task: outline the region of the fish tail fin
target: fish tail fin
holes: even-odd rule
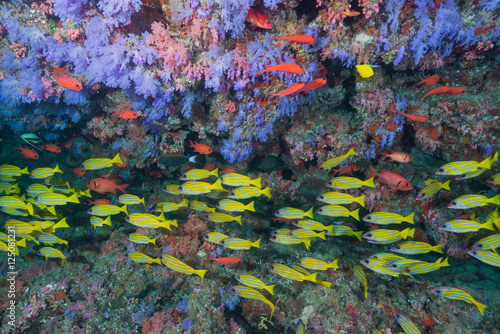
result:
[[[155,245],[156,247],[156,239],[158,238],[153,238],[152,240],[151,238],[149,242]]]
[[[78,198],[78,195],[75,193],[68,198],[68,202],[77,203],[79,204],[80,202]]]
[[[119,116],[120,114],[116,109],[115,112],[110,115],[112,116]]]
[[[491,156],[487,158],[479,163],[476,167],[479,168],[491,169],[492,158]]]
[[[26,239],[24,238],[16,242],[16,244],[19,248],[20,247],[26,248]]]
[[[218,177],[218,168],[215,168],[213,171],[209,172],[209,175],[212,175]]]
[[[62,243],[66,245],[67,248],[69,248],[69,242],[65,240],[62,240]]]
[[[305,245],[307,250],[309,250],[311,246],[311,239],[309,238],[307,239],[300,239],[304,244]]]
[[[363,207],[365,207],[365,205],[364,201],[366,196],[364,195],[354,198],[354,201],[358,203]]]
[[[142,203],[144,207],[145,205],[145,197],[141,198],[143,199],[139,199],[139,203]]]
[[[404,221],[405,221],[411,224],[414,224],[414,218],[415,212],[413,212],[413,213],[409,215],[406,217],[404,217]]]
[[[221,179],[219,178],[215,183],[210,186],[210,189],[216,189],[221,190],[225,189],[221,186]]]
[[[25,207],[30,214],[31,215],[33,216],[34,212],[34,210],[32,204],[28,202],[29,203],[25,204]]]
[[[352,156],[356,155],[354,148],[351,148],[346,155],[346,157]]]
[[[425,83],[425,79],[423,79],[419,74],[418,76],[420,80],[420,82],[415,85],[418,86]]]
[[[80,192],[80,194],[89,198],[92,198],[91,191],[92,190],[88,189],[82,192]]]
[[[163,265],[160,259],[156,258],[155,260],[154,258],[152,262],[157,263],[162,266],[163,266]]]
[[[446,257],[443,261],[442,258],[438,259],[435,263],[439,265],[439,267],[450,266],[449,262],[448,261],[448,257]]]
[[[193,270],[193,274],[194,273],[199,276],[200,276],[203,281],[204,279],[204,277],[207,272],[207,270]]]
[[[449,185],[451,181],[452,180],[449,180],[447,181],[441,185],[442,188],[448,190],[450,190]]]
[[[236,221],[241,225],[242,225],[241,218],[243,217],[241,215],[239,216],[234,217],[235,222]]]
[[[308,211],[304,213],[304,215],[312,219],[314,219],[313,216],[313,207],[311,207],[309,211],[308,209]]]
[[[303,280],[307,280],[315,283],[317,282],[317,273],[312,273],[314,274],[304,276],[303,279]]]
[[[56,210],[55,212],[55,207],[53,206],[47,206],[47,212],[48,210],[51,214],[56,215],[57,215]]]
[[[189,141],[190,145],[188,146],[191,147],[195,148],[195,144],[190,140]]]
[[[187,207],[188,205],[187,199],[184,199],[181,203],[180,202],[178,206],[179,208],[182,207]]]
[[[252,202],[245,206],[245,210],[246,209],[250,211],[255,212],[254,203],[254,201],[252,201]]]
[[[333,224],[325,227],[328,233],[333,236],[333,230],[334,226]]]
[[[340,168],[336,169],[330,169],[333,170],[332,177],[334,177],[340,170]]]
[[[261,185],[261,177],[258,177],[260,178],[251,181],[250,184],[251,184],[259,188],[263,187]]]
[[[266,188],[262,191],[264,195],[270,199],[272,198],[272,197],[271,193],[272,189],[271,187],[268,187]]]
[[[434,245],[436,246],[431,247],[431,251],[434,251],[439,253],[442,254],[444,253],[442,249],[442,246],[443,248],[444,244],[437,244],[439,245]]]
[[[273,304],[269,301],[266,299],[265,303],[271,308],[272,312],[272,314],[274,314],[275,308],[274,304]]]
[[[368,179],[362,182],[362,184],[368,187],[374,188],[376,187],[374,183],[374,176],[373,176]]]
[[[497,204],[495,205],[500,205],[500,195],[497,195],[489,199],[490,203]]]
[[[482,316],[484,316],[484,312],[485,310],[488,306],[484,304],[480,303],[476,301],[474,301],[474,305],[477,307],[480,312]]]
[[[318,283],[328,288],[329,290],[330,288],[332,284],[333,283],[325,281],[317,280],[317,284]]]
[[[400,232],[400,234],[403,239],[407,239],[409,233],[411,229],[409,228],[408,228],[404,229],[404,230]]]
[[[327,268],[330,268],[335,269],[339,268],[338,265],[338,259],[335,260],[328,264]]]
[[[178,227],[177,219],[172,220],[170,221],[170,225],[177,227]]]
[[[59,222],[54,225],[53,226],[54,229],[61,228],[67,228],[71,227],[66,223],[66,217],[64,218],[62,218]]]
[[[374,176],[379,176],[379,174],[373,167],[369,166],[370,172],[370,173],[368,176],[367,174],[367,178],[376,177]]]
[[[62,171],[58,166],[58,164],[56,164],[56,166],[53,170],[54,173],[57,173],[55,172],[60,173],[64,173]]]
[[[111,159],[111,164],[116,163],[123,164],[123,162],[120,157],[119,153],[118,152],[112,160]]]
[[[265,290],[266,290],[272,295],[274,295],[274,289],[275,285],[265,285],[263,286]]]
[[[127,215],[128,215],[127,206],[128,205],[124,205],[119,209],[121,210],[118,210],[123,212]]]
[[[359,240],[360,241],[362,241],[362,237],[363,231],[356,231],[354,232],[353,230],[352,235],[356,236]]]
[[[22,169],[20,173],[23,174],[30,174],[28,171],[28,167],[27,167],[23,169]]]
[[[258,240],[250,244],[250,246],[252,246],[256,248],[260,248],[260,245],[261,239],[258,239]]]
[[[117,190],[118,188],[121,192],[126,193],[127,193],[125,189],[130,185],[128,184],[125,184],[117,186]]]
[[[499,155],[497,151],[492,158],[491,160],[491,164],[492,163],[496,162],[498,159],[498,155]]]
[[[112,216],[108,216],[103,222],[103,224],[110,226],[112,226],[111,217]]]
[[[69,266],[69,264],[66,258],[67,257],[64,257],[64,261],[67,266],[68,268]]]
[[[493,220],[490,220],[485,223],[481,225],[481,229],[482,228],[494,231],[495,230],[493,224]]]
[[[359,208],[353,211],[349,212],[349,215],[353,217],[354,218],[359,221],[360,220],[359,217],[359,211],[360,209]]]
[[[322,239],[325,240],[326,240],[325,235],[325,231],[322,231],[318,233],[317,232],[317,236]]]

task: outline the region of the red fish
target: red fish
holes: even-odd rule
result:
[[[37,160],[39,159],[39,155],[33,150],[28,148],[29,147],[22,147],[20,143],[19,145],[20,146],[15,148],[20,150],[19,154],[21,154],[27,158],[35,160]]]
[[[425,98],[431,95],[442,94],[448,94],[450,90],[450,87],[446,86],[442,86],[430,90],[424,95],[421,101],[421,105]]]
[[[273,37],[270,39],[277,40],[283,40],[296,42],[304,44],[314,44],[315,42],[315,38],[307,35],[291,35],[293,36],[277,37]]]
[[[421,84],[425,85],[423,87],[431,86],[437,83],[440,79],[441,78],[437,75],[432,75],[430,76],[429,76],[425,79],[423,79],[420,75],[419,77],[421,81],[420,82],[416,84],[416,86],[423,85]]]
[[[90,189],[99,193],[103,194],[108,192],[112,193],[116,195],[116,189],[120,190],[121,192],[126,193],[125,188],[128,187],[128,184],[118,185],[117,186],[116,181],[108,180],[104,178],[95,178],[86,183],[86,186]]]
[[[374,169],[370,166],[369,166],[371,173],[366,177],[369,178],[374,176],[378,176],[378,182],[387,184],[391,188],[404,191],[408,191],[413,189],[412,183],[402,176],[394,173],[389,172],[384,169],[379,173]]]
[[[401,115],[405,116],[407,118],[416,122],[420,122],[423,123],[427,121],[427,118],[424,116],[419,115],[415,114],[409,114],[403,113],[395,109],[391,109]]]
[[[384,160],[389,159],[391,160],[389,161],[395,161],[404,163],[409,162],[413,159],[412,158],[409,154],[402,152],[395,152],[391,150],[392,151],[390,151],[383,153],[382,152],[383,158]]]
[[[190,139],[190,143],[189,147],[193,147],[194,148],[194,152],[197,152],[201,154],[209,154],[213,152],[213,151],[209,146],[205,144],[201,144],[197,142],[195,142],[193,143]]]
[[[64,147],[65,148],[69,148],[73,146],[73,142],[69,142],[65,144]]]
[[[271,29],[272,27],[269,17],[262,11],[258,9],[254,8],[250,8],[245,18],[245,21],[249,22],[252,27],[257,28],[255,27],[266,29]]]
[[[241,262],[241,258],[237,257],[216,257],[208,256],[208,260],[213,260],[217,262],[220,266],[227,266],[236,265],[240,263]]]
[[[348,11],[343,11],[338,13],[345,15],[349,17],[353,17],[358,16],[362,13],[356,11],[352,11],[346,12]]]
[[[230,168],[225,168],[220,172],[223,174],[232,173],[236,173],[238,172],[237,168],[233,167],[228,167]]]
[[[87,171],[79,167],[75,168],[73,170],[74,175],[78,177],[84,175],[86,172]]]
[[[335,176],[337,173],[338,175],[339,176],[345,174],[350,174],[355,172],[359,170],[359,166],[355,165],[348,165],[348,166],[341,168],[335,169],[331,169],[335,172],[333,172],[332,176]]]
[[[256,75],[259,75],[265,72],[272,71],[277,71],[296,74],[301,74],[304,72],[304,68],[298,65],[291,63],[282,63],[275,65],[269,66],[264,70],[257,72]]]
[[[66,88],[76,91],[81,91],[83,87],[81,83],[75,79],[71,77],[53,77],[59,84]]]
[[[305,83],[306,82],[299,82],[292,85],[287,88],[276,93],[271,93],[268,95],[275,96],[284,96],[296,93],[302,89],[304,87]]]
[[[447,94],[451,96],[454,96],[460,93],[462,93],[466,91],[464,87],[449,87],[449,90]]]
[[[98,199],[94,201],[90,201],[86,204],[89,205],[94,205],[103,204],[110,205],[113,203],[110,200],[106,199]]]
[[[296,92],[296,94],[302,93],[306,93],[310,91],[321,87],[326,84],[326,79],[324,78],[320,78],[309,82],[306,84],[305,84],[303,88]]]
[[[57,146],[53,144],[46,144],[44,145],[43,145],[39,148],[55,153],[60,153],[61,151],[61,149]]]
[[[125,110],[123,108],[121,112],[116,111],[110,116],[117,116],[123,119],[134,119],[138,118],[138,114],[135,112],[131,110]]]

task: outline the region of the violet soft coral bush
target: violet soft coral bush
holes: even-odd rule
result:
[[[60,18],[63,23],[68,19],[78,24],[84,19],[84,15],[82,13],[84,6],[88,4],[91,0],[52,0],[53,4],[53,10],[54,14]]]
[[[108,18],[107,24],[110,26],[115,27],[119,26],[120,24],[127,25],[131,23],[131,17],[135,12],[139,11],[142,5],[142,0],[99,0],[97,4],[98,7],[106,18]]]

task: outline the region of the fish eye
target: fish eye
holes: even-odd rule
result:
[[[364,217],[367,219],[371,219],[371,217],[369,216]]]
[[[320,199],[323,199],[323,196],[319,196]]]
[[[389,264],[388,266],[392,268],[397,268],[397,265],[395,264]]]
[[[396,249],[400,249],[400,246],[395,246]]]
[[[456,201],[454,201],[450,204],[455,205],[457,204]]]
[[[370,233],[368,233],[367,236],[370,237],[373,235]]]
[[[435,293],[440,294],[441,294],[441,290],[437,289],[436,288]]]
[[[406,183],[406,187],[410,186],[408,185],[410,184]]]
[[[274,265],[271,264],[269,267],[270,269],[274,269]]]
[[[439,168],[438,171],[440,172],[444,172],[444,169],[443,168]]]
[[[221,244],[225,244],[225,241],[223,240],[220,241]]]
[[[477,246],[482,248],[483,246],[483,244],[477,244],[479,245]]]
[[[368,260],[365,260],[365,263],[368,264],[370,263],[370,260],[366,259]]]

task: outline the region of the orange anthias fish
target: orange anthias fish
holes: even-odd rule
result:
[[[403,113],[395,109],[391,109],[394,111],[401,115],[402,115],[407,118],[416,122],[420,122],[423,123],[427,121],[427,118],[424,116],[419,115],[415,114],[409,114]]]
[[[291,35],[293,36],[277,37],[271,37],[271,39],[276,40],[283,40],[296,42],[304,44],[314,44],[315,42],[315,38],[307,35]]]
[[[430,76],[429,76],[425,79],[423,79],[420,75],[419,77],[421,81],[420,82],[416,84],[416,86],[423,85],[421,84],[425,85],[423,87],[431,86],[435,84],[440,80],[440,76],[436,75],[432,75]]]
[[[301,74],[304,72],[304,68],[298,65],[291,63],[282,63],[275,65],[269,66],[265,69],[256,73],[256,75],[259,75],[265,72],[272,71],[277,71],[295,74]]]
[[[409,162],[413,159],[412,158],[409,154],[402,152],[395,152],[391,150],[391,151],[386,152],[382,153],[384,161],[385,160],[390,159],[390,161],[395,161],[404,163]]]
[[[116,111],[110,116],[117,116],[123,119],[134,119],[138,118],[138,114],[135,112],[131,110],[125,110],[123,108],[121,112]]]
[[[15,148],[20,150],[19,154],[21,154],[27,158],[35,160],[37,160],[39,159],[39,155],[33,150],[28,148],[29,147],[22,147],[20,143],[19,145],[20,146]]]
[[[113,203],[110,200],[106,199],[98,199],[94,201],[90,201],[86,204],[89,205],[94,205],[103,204],[110,205]]]
[[[233,167],[227,167],[229,168],[225,168],[220,172],[223,174],[233,173],[237,173],[238,172],[237,168]]]
[[[57,67],[53,70],[53,78],[61,85],[66,88],[77,91],[81,91],[83,87],[81,83],[75,79],[71,77],[65,68],[61,68]]]
[[[334,171],[332,175],[333,176],[337,174],[338,174],[338,176],[345,174],[348,174],[353,173],[359,170],[359,166],[355,165],[348,165],[348,166],[341,168],[335,169],[331,169]]]
[[[124,193],[126,193],[125,188],[127,188],[129,184],[118,185],[117,186],[116,181],[108,180],[104,178],[95,178],[86,183],[86,186],[90,189],[99,193],[103,194],[108,192],[112,193],[116,195],[116,188]]]
[[[190,139],[190,143],[189,147],[193,147],[195,152],[202,154],[209,154],[213,152],[213,151],[209,146],[205,144],[201,144],[197,142],[195,142],[193,143]]]
[[[53,144],[46,144],[44,145],[43,145],[39,148],[55,153],[60,153],[61,151],[61,149],[57,146]]]
[[[314,90],[321,87],[326,84],[326,79],[324,78],[320,78],[309,82],[302,87],[302,89],[301,89],[294,94],[297,94],[302,93],[306,93],[312,90]]]
[[[296,93],[302,89],[304,87],[305,83],[306,82],[299,82],[292,85],[287,88],[276,93],[271,93],[268,95],[275,96],[281,96],[279,97],[285,96]]]
[[[78,177],[84,175],[86,172],[87,171],[79,167],[75,168],[73,170],[74,175]]]
[[[227,266],[236,265],[240,263],[241,262],[241,258],[237,257],[216,257],[208,256],[207,260],[213,260],[217,262],[220,266]]]
[[[404,191],[408,191],[413,189],[412,183],[402,176],[395,173],[388,172],[384,168],[379,174],[373,167],[369,166],[371,173],[367,177],[367,179],[371,177],[378,176],[378,182],[387,184],[391,188]]]
[[[255,27],[266,29],[271,29],[272,27],[269,17],[262,11],[258,9],[254,8],[250,8],[245,18],[245,21],[249,22],[252,27],[257,28]]]
[[[448,94],[450,90],[450,87],[446,86],[442,86],[430,90],[425,94],[421,100],[421,106],[423,101],[423,100],[429,96],[439,94]]]
[[[353,17],[358,16],[362,13],[356,11],[352,11],[346,12],[348,11],[343,11],[338,13],[345,15],[349,17]]]

